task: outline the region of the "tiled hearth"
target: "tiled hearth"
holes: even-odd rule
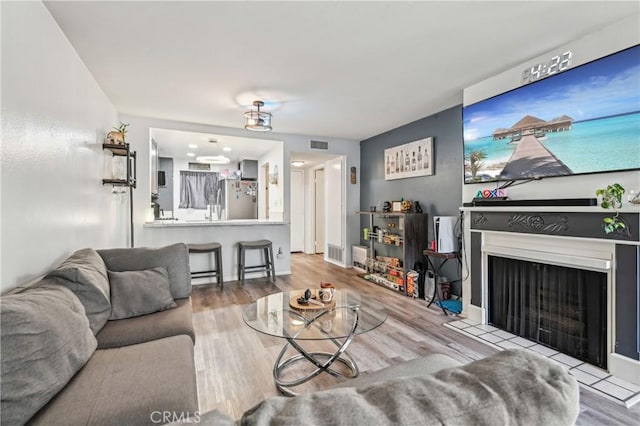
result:
[[[608,372],[549,348],[486,324],[480,324],[466,319],[446,323],[443,325],[460,333],[500,350],[515,348],[525,348],[543,355],[555,361],[568,370],[584,388],[597,393],[624,405],[630,407],[640,401],[640,386],[625,381],[619,378],[611,376]]]

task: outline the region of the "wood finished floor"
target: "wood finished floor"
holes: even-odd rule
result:
[[[351,269],[344,269],[323,261],[321,255],[291,254],[291,275],[278,277],[275,283],[265,279],[247,280],[244,285],[237,282],[226,282],[222,291],[216,284],[195,286],[192,295],[196,336],[195,355],[200,412],[218,409],[235,419],[241,418],[242,413],[264,399],[279,394],[273,385],[272,368],[276,358],[285,343],[284,339],[263,335],[246,326],[241,317],[245,306],[260,297],[286,290],[319,287],[320,282],[332,282],[337,288],[351,289],[375,298],[386,306],[389,317],[379,328],[355,338],[348,351],[364,374],[414,358],[434,353],[444,353],[462,362],[468,362],[495,353],[494,349],[446,328],[442,324],[455,318],[445,316],[435,307],[426,308],[426,302],[412,299],[364,281]],[[581,389],[581,411],[577,425],[640,425],[640,404],[628,409],[597,395]],[[302,391],[324,388],[339,380],[326,374],[322,374],[311,382],[300,387]],[[321,350],[324,342],[310,347]]]

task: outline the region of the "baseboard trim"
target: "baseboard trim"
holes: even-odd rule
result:
[[[336,261],[327,257],[325,257],[324,260],[325,261],[327,262],[343,268],[347,268],[348,266],[348,265]]]

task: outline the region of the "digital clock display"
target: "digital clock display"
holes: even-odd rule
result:
[[[545,63],[540,63],[527,68],[523,71],[521,84],[525,84],[530,83],[540,79],[568,69],[571,65],[572,55],[572,51],[567,51],[559,55],[552,57],[551,60]]]

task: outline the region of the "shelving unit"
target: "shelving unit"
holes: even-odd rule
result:
[[[103,149],[111,151],[112,155],[118,157],[126,157],[126,173],[124,179],[103,179],[102,181],[103,185],[108,184],[114,186],[125,186],[129,188],[130,241],[131,247],[134,247],[133,207],[133,189],[136,188],[137,180],[137,167],[136,163],[137,159],[136,152],[131,150],[129,144],[109,144],[105,143],[102,145]]]
[[[108,184],[116,186],[127,186],[131,188],[136,188],[137,167],[136,166],[136,152],[130,150],[129,144],[119,145],[121,144],[103,144],[103,150],[107,149],[112,152],[113,156],[126,157],[126,175],[125,179],[103,179],[103,185]]]
[[[366,264],[367,272],[361,276],[369,281],[400,292],[407,295],[407,274],[414,266],[416,262],[424,262],[422,251],[428,246],[428,214],[424,213],[377,212],[359,211],[358,214],[369,216],[369,235],[362,235],[362,239],[369,249],[369,257]],[[377,232],[372,231],[377,228]]]

